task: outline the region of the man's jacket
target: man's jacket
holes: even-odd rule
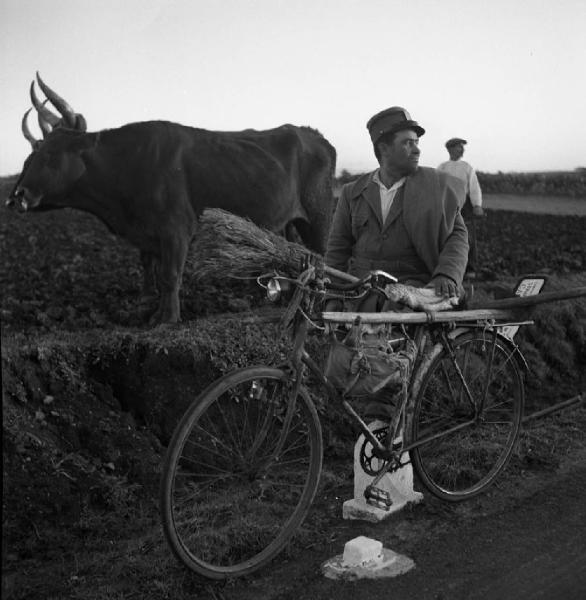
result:
[[[414,175],[408,177],[395,196],[386,220],[382,224],[380,193],[378,184],[373,181],[374,172],[363,175],[359,179],[344,186],[339,199],[329,238],[326,259],[327,265],[362,278],[369,270],[382,269],[397,277],[400,281],[414,285],[426,285],[436,275],[450,276],[460,287],[462,283],[468,256],[468,233],[459,210],[458,198],[462,193],[463,183],[455,178],[430,168],[420,167]]]

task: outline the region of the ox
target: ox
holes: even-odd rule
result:
[[[34,147],[6,204],[33,211],[69,207],[93,213],[113,232],[124,238],[139,249],[144,270],[144,295],[159,293],[158,307],[151,319],[151,324],[176,322],[180,319],[179,293],[185,261],[192,236],[196,234],[198,218],[205,208],[220,208],[250,219],[258,225],[279,232],[296,230],[304,244],[313,251],[323,254],[332,214],[332,186],[336,155],[335,150],[319,132],[310,128],[285,125],[266,131],[217,132],[161,121],[131,123],[119,128],[87,133],[85,119],[43,82],[37,72],[37,82],[47,99],[41,103],[35,91],[35,81],[31,83],[30,94],[44,138],[36,141],[27,124],[28,110],[22,121],[23,135]],[[60,116],[46,106],[48,101],[59,112]]]

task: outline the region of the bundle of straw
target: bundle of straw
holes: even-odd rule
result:
[[[308,257],[321,261],[322,257],[312,252],[303,246],[289,241],[279,235],[258,226],[249,220],[220,209],[207,209],[201,216],[198,229],[189,251],[186,268],[190,278],[197,282],[204,280],[223,278],[248,279],[276,270],[290,276],[297,276]]]

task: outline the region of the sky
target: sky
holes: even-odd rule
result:
[[[577,0],[0,0],[0,176],[18,173],[30,149],[21,132],[21,116],[31,106],[28,89],[36,72],[87,119],[89,131],[116,128],[129,122],[160,119],[213,130],[267,129],[286,123],[315,127],[337,148],[337,169],[358,173],[377,167],[365,123],[378,111],[396,105],[406,108],[427,131],[420,141],[421,164],[434,167],[449,157],[443,145],[450,136],[468,139],[465,157],[480,172],[570,170],[586,166],[586,37],[586,1]],[[33,118],[30,129],[42,137]]]

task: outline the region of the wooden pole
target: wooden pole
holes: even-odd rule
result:
[[[378,324],[387,323],[421,324],[435,322],[449,322],[478,321],[494,319],[505,320],[515,318],[511,311],[496,309],[479,309],[470,310],[427,312],[398,312],[392,311],[373,313],[341,312],[325,312],[321,315],[325,321],[329,321],[341,323],[352,323],[359,314],[363,323]]]
[[[531,419],[538,418],[563,409],[574,405],[582,402],[584,398],[584,394],[578,394],[578,395],[565,401],[561,402],[539,411],[530,414],[525,416],[522,421],[524,423]]]
[[[533,296],[518,297],[518,296],[482,302],[481,304],[469,306],[470,310],[476,309],[513,309],[533,306],[544,303],[550,302],[567,300],[579,297],[586,296],[586,285],[581,287],[553,292],[546,292]]]

